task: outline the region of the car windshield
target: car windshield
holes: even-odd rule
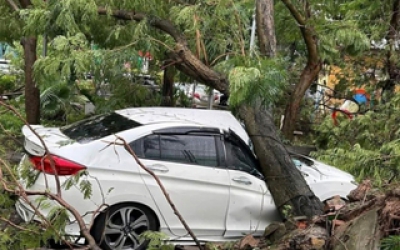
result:
[[[92,117],[76,122],[72,124],[61,127],[60,131],[70,138],[81,143],[87,143],[99,139],[103,137],[123,131],[129,129],[140,126],[140,124],[114,112],[108,114],[92,116]]]

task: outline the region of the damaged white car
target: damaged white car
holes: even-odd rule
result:
[[[137,164],[135,160],[123,146],[114,144],[117,135],[125,140],[147,168],[153,171],[159,177],[182,216],[200,241],[221,241],[239,238],[244,234],[262,235],[266,226],[273,221],[280,220],[279,216],[256,159],[249,146],[249,138],[242,126],[229,111],[165,108],[130,108],[103,115],[97,116],[60,128],[32,126],[45,142],[54,160],[55,168],[46,160],[42,158],[45,152],[39,140],[27,127],[23,127],[26,154],[21,163],[21,168],[26,168],[35,175],[36,179],[27,189],[32,190],[46,190],[46,184],[53,191],[57,190],[54,176],[55,170],[63,183],[78,173],[84,172],[81,178],[90,182],[92,186],[92,193],[89,199],[84,199],[78,184],[62,192],[62,197],[71,205],[77,209],[88,226],[94,221],[91,232],[103,249],[144,249],[147,243],[138,236],[143,232],[149,230],[159,230],[165,233],[174,241],[187,243],[192,240],[174,213],[154,179]],[[323,201],[337,195],[344,197],[356,187],[353,176],[335,168],[302,156],[293,156],[294,161],[315,194]],[[40,220],[29,205],[21,199],[16,204],[17,212],[25,221]],[[79,237],[81,231],[72,215],[66,229],[66,234]],[[55,201],[51,201],[52,206],[41,207],[40,211],[46,216],[54,206],[59,206]],[[37,197],[30,197],[32,204],[39,205]],[[100,209],[99,213],[94,214],[103,203],[109,205]],[[22,184],[27,185],[23,179]]]

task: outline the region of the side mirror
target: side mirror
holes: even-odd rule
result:
[[[292,159],[292,160],[296,167],[300,169],[302,165],[301,163],[302,162],[296,159]]]

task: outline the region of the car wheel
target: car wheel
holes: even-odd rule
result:
[[[154,231],[158,230],[155,216],[149,209],[143,206],[134,204],[123,204],[119,205],[113,206],[99,215],[96,219],[91,231],[93,236],[98,243],[100,243],[101,248],[105,250],[115,250],[119,249],[130,250],[141,250],[145,249],[149,242],[139,238],[140,234],[146,231]]]

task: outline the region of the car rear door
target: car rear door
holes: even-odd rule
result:
[[[143,164],[157,175],[177,209],[196,236],[222,236],[225,230],[225,217],[229,200],[229,175],[219,156],[218,150],[222,142],[219,133],[206,133],[197,130],[191,132],[189,128],[175,129],[171,131],[165,130],[144,137],[134,142],[132,146]],[[178,236],[187,236],[188,234],[178,219],[154,178],[142,169],[141,174],[154,200],[172,233]]]

